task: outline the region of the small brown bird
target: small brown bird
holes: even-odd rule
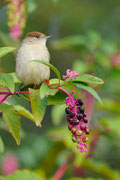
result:
[[[40,63],[32,62],[30,61],[35,60],[42,60],[48,62],[49,62],[50,58],[49,52],[46,46],[46,40],[52,36],[47,36],[39,32],[29,32],[25,37],[22,42],[20,47],[18,50],[16,60],[16,74],[19,80],[21,80],[25,85],[36,84],[38,85],[45,80],[48,80],[50,76],[50,71],[49,67]]]

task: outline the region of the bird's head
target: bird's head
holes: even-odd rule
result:
[[[26,34],[25,38],[23,39],[23,43],[30,44],[36,44],[40,45],[41,44],[46,45],[46,42],[48,38],[53,37],[51,36],[47,36],[44,34],[39,32],[33,31],[35,32],[30,32]]]

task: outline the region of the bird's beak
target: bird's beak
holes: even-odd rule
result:
[[[45,36],[46,39],[54,37],[51,35],[47,36]]]

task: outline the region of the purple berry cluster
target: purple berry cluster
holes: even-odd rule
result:
[[[68,106],[65,110],[67,116],[66,117],[66,118],[68,122],[68,128],[72,133],[73,134],[72,137],[73,142],[75,142],[77,143],[77,147],[80,151],[81,152],[87,152],[88,143],[87,145],[86,143],[88,139],[87,137],[83,136],[84,135],[88,135],[89,133],[89,129],[87,124],[88,122],[88,120],[87,120],[83,105],[83,103],[82,99],[74,99],[73,94],[73,93],[71,94],[66,99],[66,105],[68,105]]]

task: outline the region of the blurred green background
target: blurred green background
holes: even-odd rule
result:
[[[25,13],[26,23],[21,37],[16,40],[9,36],[10,27],[8,26],[10,11],[8,14],[8,1],[0,0],[0,47],[7,46],[18,47],[25,34],[32,31],[38,31],[48,35],[53,35],[53,38],[48,41],[47,45],[51,55],[51,63],[59,69],[61,74],[65,74],[67,68],[73,69],[80,73],[89,73],[97,76],[103,79],[105,83],[101,87],[96,89],[103,101],[103,107],[96,102],[88,95],[86,99],[86,108],[89,113],[90,127],[91,128],[89,150],[87,154],[80,154],[71,140],[70,134],[68,132],[64,115],[64,107],[48,107],[41,128],[36,127],[34,123],[22,117],[21,145],[17,146],[10,134],[6,131],[4,127],[0,126],[0,134],[3,138],[5,145],[5,152],[0,154],[1,170],[2,175],[2,163],[5,157],[11,152],[18,158],[19,166],[21,168],[30,168],[45,178],[53,177],[58,168],[64,163],[69,162],[69,164],[62,178],[64,180],[69,179],[73,180],[81,177],[86,178],[91,177],[91,179],[118,180],[120,179],[119,171],[120,167],[120,129],[119,131],[120,123],[120,46],[120,1],[118,0],[63,0],[28,0],[24,1],[26,8]],[[3,72],[15,72],[15,54],[10,53],[2,58],[0,62],[0,67]],[[14,104],[19,104],[24,105],[27,109],[31,109],[29,103],[22,97],[13,97],[8,100]],[[51,71],[51,77],[55,77],[55,75]],[[85,91],[81,94],[85,95]]]

